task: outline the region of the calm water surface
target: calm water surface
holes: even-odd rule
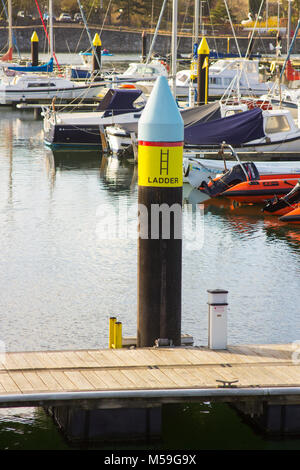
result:
[[[128,214],[130,230],[136,224],[137,189],[136,168],[131,161],[121,162],[114,158],[103,157],[99,152],[53,152],[43,146],[42,120],[35,120],[32,113],[6,109],[0,109],[0,270],[0,340],[7,351],[19,351],[108,347],[108,318],[114,314],[123,324],[124,335],[136,335],[137,242],[133,237],[124,235],[124,214]],[[262,215],[260,206],[233,207],[224,200],[206,203],[198,227],[197,239],[183,245],[183,286],[182,331],[193,336],[196,345],[207,345],[207,289],[222,288],[229,290],[228,327],[229,343],[274,343],[300,340],[298,328],[300,312],[299,291],[300,257],[300,229],[295,225],[282,225],[277,219]],[[19,410],[1,410],[0,415],[0,448],[65,448],[66,445],[48,417],[40,410],[23,409]],[[229,408],[222,406],[204,408],[186,405],[168,416],[170,428],[174,414],[179,413],[183,421],[189,412],[193,417],[193,425],[202,429],[220,420],[222,429],[230,428],[241,440],[234,440],[236,447],[272,448],[273,442],[261,440],[246,427]],[[174,433],[165,431],[165,443],[171,448],[181,448]],[[204,440],[191,440],[195,448],[211,448],[208,439]],[[298,441],[285,441],[279,445],[298,448]],[[103,226],[110,230],[109,238],[101,236]],[[185,221],[190,221],[190,210],[185,205]],[[113,231],[115,221],[119,223],[117,231]],[[188,203],[189,191],[186,187],[185,196]]]

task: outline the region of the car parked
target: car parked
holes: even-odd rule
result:
[[[75,13],[74,17],[73,18],[74,22],[80,23],[84,22],[83,21],[81,13]]]
[[[63,13],[59,16],[58,21],[61,22],[72,22],[72,19],[70,15],[66,13]]]

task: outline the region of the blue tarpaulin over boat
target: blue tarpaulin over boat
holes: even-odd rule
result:
[[[254,108],[254,109],[233,115],[228,117],[222,118],[207,122],[202,122],[189,126],[184,129],[184,143],[188,145],[202,146],[209,145],[218,145],[224,142],[231,145],[239,145],[257,139],[265,137],[265,134],[263,128],[263,117],[261,108]]]
[[[29,66],[8,66],[8,69],[11,70],[27,72],[53,72],[53,58],[51,58],[47,63],[37,66],[27,65]]]
[[[134,103],[137,99],[143,92],[139,89],[109,89],[97,108],[97,111],[105,111],[103,117],[109,116],[113,114],[115,115],[120,114],[132,112],[136,111],[137,112],[143,109],[135,107]]]

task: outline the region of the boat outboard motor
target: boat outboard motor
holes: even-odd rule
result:
[[[268,201],[263,208],[262,211],[270,213],[275,214],[279,212],[284,211],[285,208],[289,208],[300,201],[300,178],[297,183],[291,191],[286,195],[279,199],[277,198]]]
[[[259,179],[259,173],[254,163],[252,162],[247,162],[235,165],[222,176],[212,180],[208,183],[203,181],[199,189],[200,189],[211,197],[215,197],[221,194],[228,189],[244,181],[251,181]]]

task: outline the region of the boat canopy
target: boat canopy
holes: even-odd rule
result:
[[[140,95],[141,97],[142,91],[138,89],[109,89],[97,108],[97,111],[105,111],[103,117],[110,115],[112,110],[114,114],[120,114],[129,112],[140,111],[144,108],[134,106],[134,103]]]
[[[201,121],[202,122],[206,122],[217,119],[221,118],[221,110],[219,100],[205,105],[197,106],[199,107],[188,108],[180,110],[182,118],[184,122],[184,127],[192,126],[197,123]]]
[[[261,108],[254,108],[254,109],[236,114],[231,116],[214,120],[207,122],[201,122],[184,128],[184,141],[185,145],[191,145],[200,146],[221,144],[223,142],[232,145],[239,145],[254,140],[265,137],[263,126],[263,116]]]
[[[49,62],[46,63],[38,66],[34,66],[30,65],[26,66],[8,66],[9,71],[10,70],[28,72],[53,72],[53,58],[50,58]]]

